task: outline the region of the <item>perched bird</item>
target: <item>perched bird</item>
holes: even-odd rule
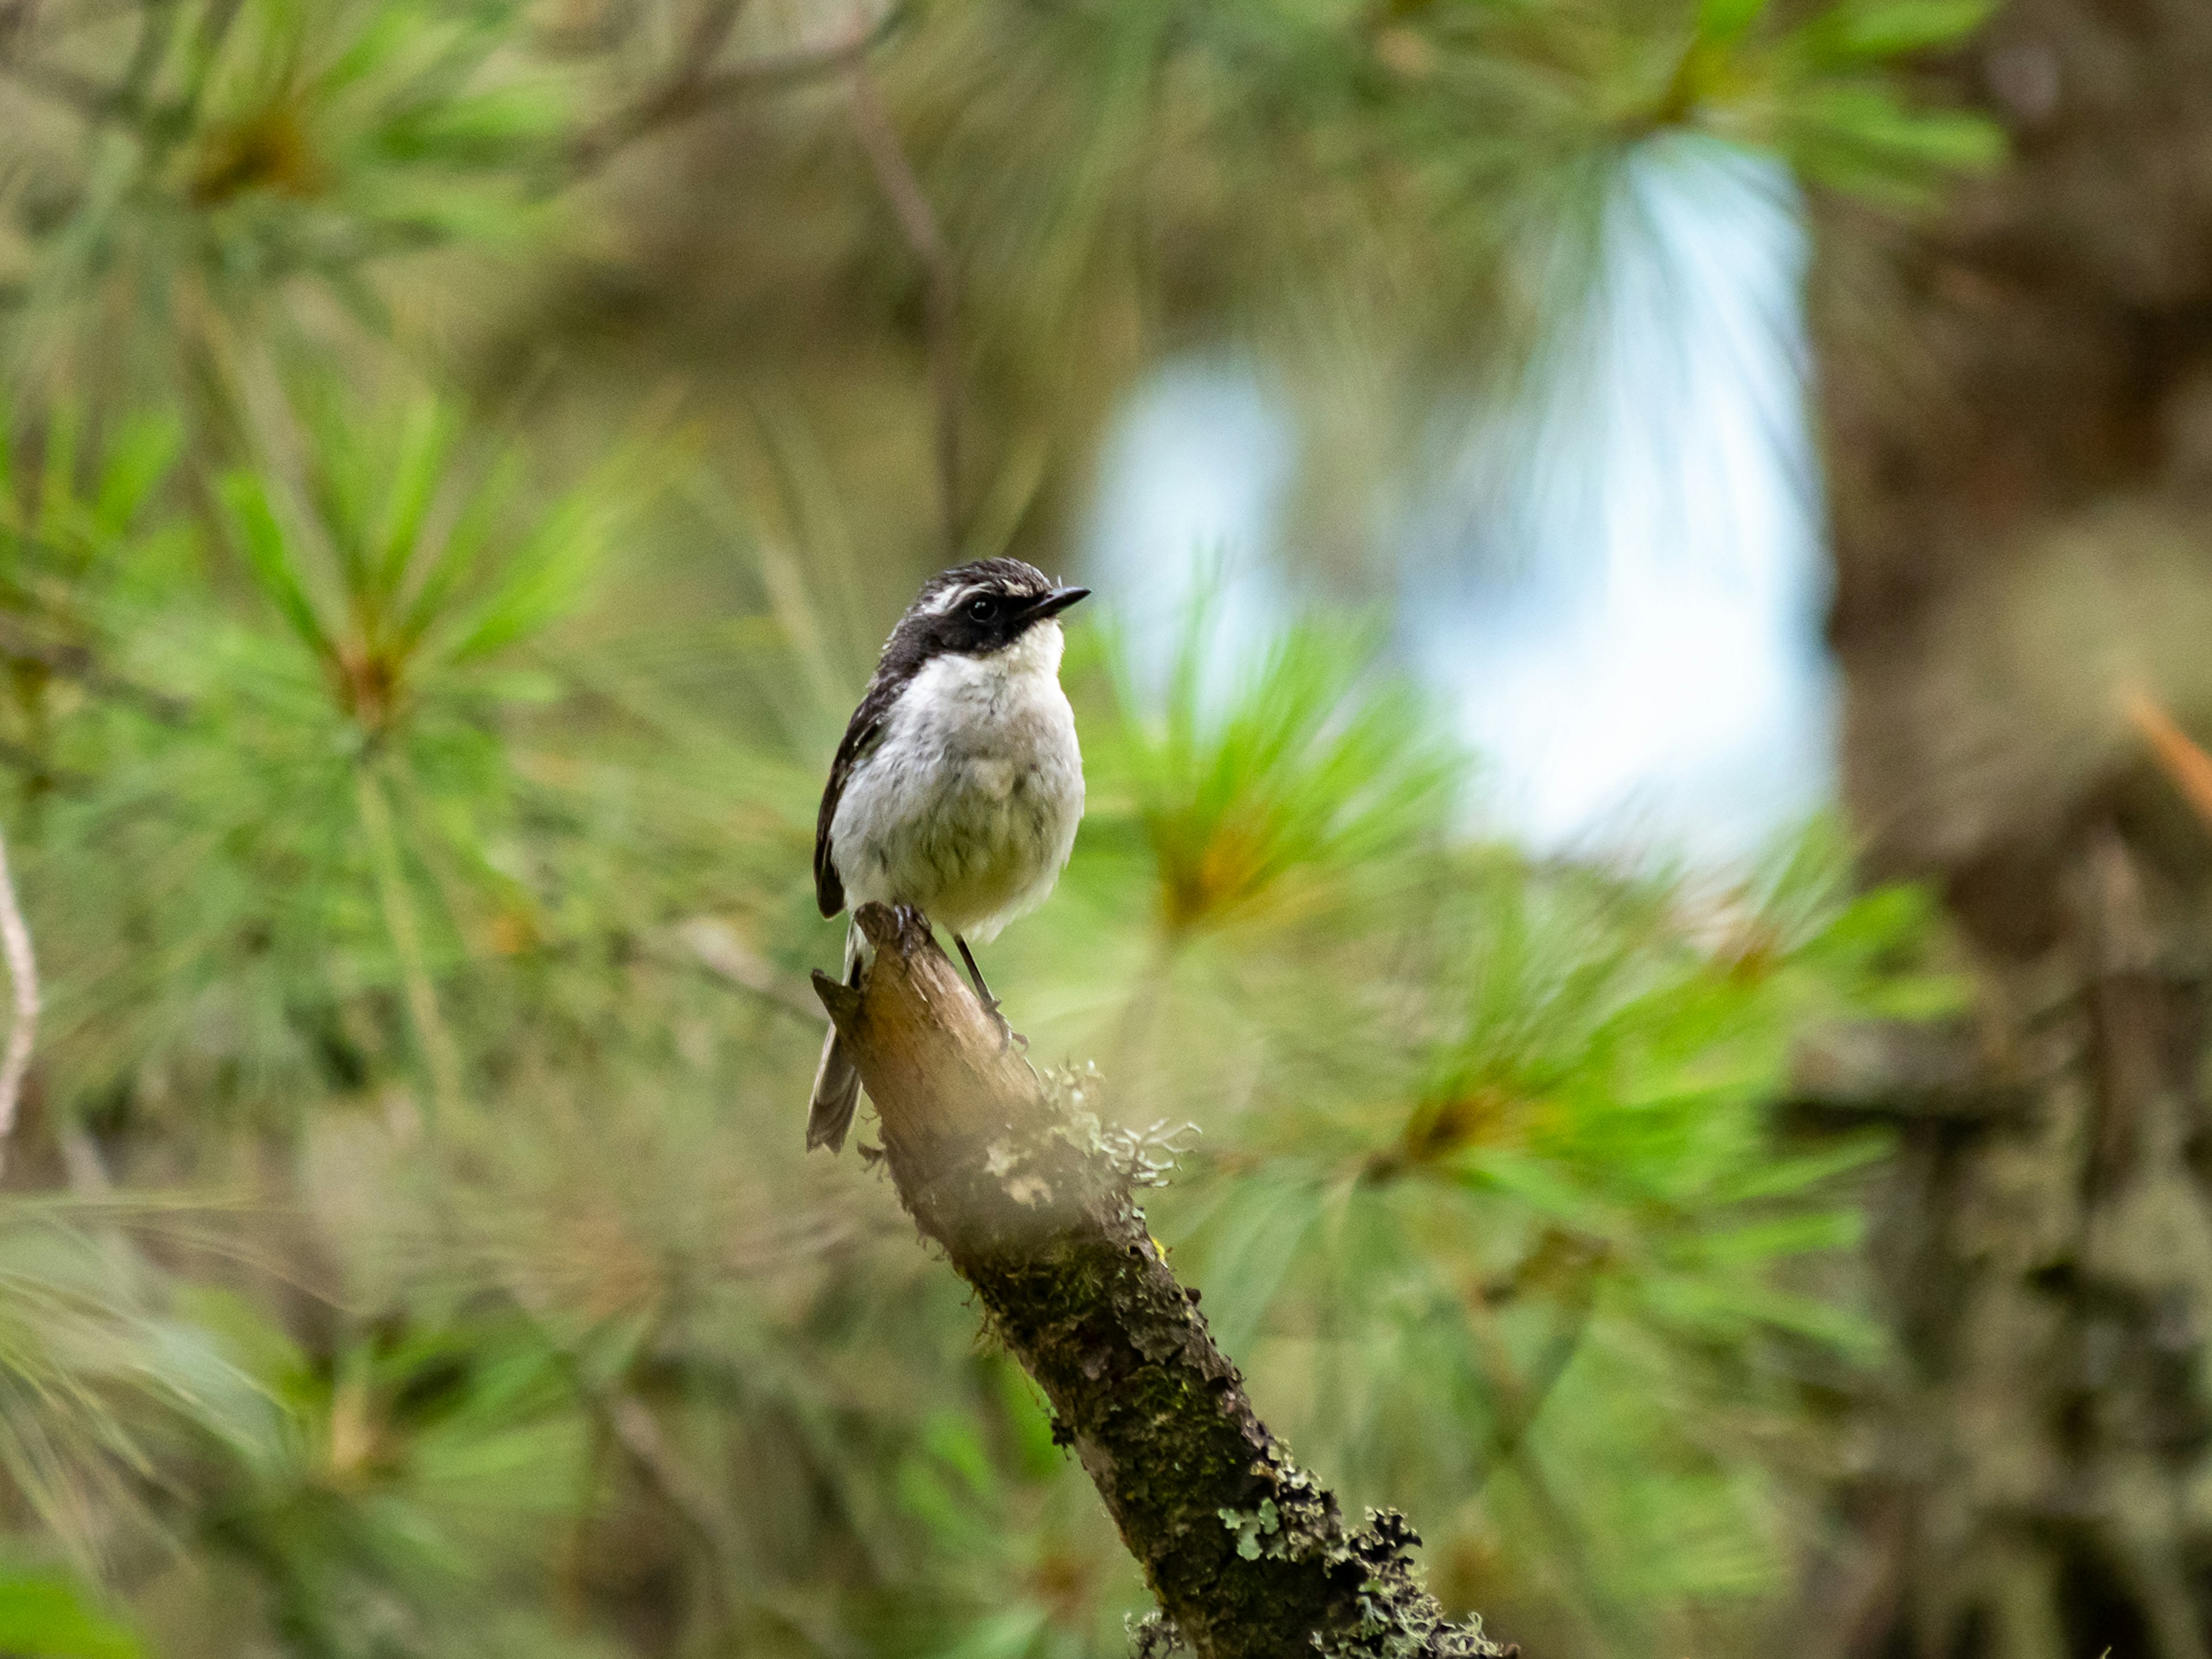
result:
[[[986,943],[1047,897],[1069,857],[1085,799],[1073,714],[1057,678],[1065,642],[1057,617],[1090,590],[1056,585],[1025,562],[994,557],[930,577],[888,639],[872,678],[837,750],[819,810],[813,864],[819,908],[825,917],[873,902],[915,907],[951,932],[986,1009],[998,1012],[968,943]],[[860,1079],[834,1027],[825,1041],[811,1098],[806,1144],[841,1149],[857,1103]],[[862,944],[857,927],[848,926],[844,975],[856,985]]]

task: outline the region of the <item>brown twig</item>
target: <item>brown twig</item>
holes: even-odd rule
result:
[[[848,71],[865,59],[896,27],[902,14],[894,6],[872,25],[832,41],[758,55],[718,70],[711,68],[713,55],[726,41],[744,0],[726,0],[705,11],[687,44],[683,63],[635,103],[607,118],[574,140],[566,153],[559,185],[573,185],[597,172],[629,143],[752,94],[804,84]]]
[[[706,1560],[702,1579],[719,1626],[728,1628],[732,1612],[726,1580],[729,1576],[729,1549],[714,1494],[668,1442],[652,1411],[633,1395],[617,1390],[606,1398],[592,1395],[593,1406],[602,1413],[608,1430],[649,1486],[694,1539]]]
[[[651,1409],[617,1380],[596,1381],[567,1344],[558,1339],[548,1298],[520,1282],[508,1286],[516,1305],[538,1326],[590,1415],[596,1433],[623,1453],[647,1486],[694,1540],[705,1562],[702,1578],[716,1624],[725,1631],[730,1626],[732,1608],[727,1585],[730,1562],[726,1533],[714,1495],[670,1445]]]
[[[2157,762],[2190,804],[2209,823],[2212,823],[2212,757],[2186,734],[2160,704],[2142,690],[2130,690],[2123,694],[2123,705],[2130,719],[2147,739]]]
[[[713,917],[694,917],[678,924],[674,932],[684,947],[688,963],[708,971],[718,980],[748,992],[769,1006],[792,1015],[818,1030],[819,1010],[799,980],[787,976],[747,947],[731,927]]]
[[[79,644],[44,641],[34,638],[10,618],[0,617],[0,657],[36,665],[52,675],[78,683],[91,691],[134,703],[143,712],[167,725],[180,725],[191,717],[191,707],[175,697],[138,684],[106,670],[89,648]]]
[[[923,266],[926,283],[926,343],[933,407],[935,459],[943,534],[947,559],[957,559],[962,542],[960,477],[962,397],[958,338],[958,278],[955,261],[926,192],[899,140],[864,65],[855,64],[851,76],[851,98],[855,134],[909,248]]]
[[[4,1156],[4,1141],[12,1131],[33,1048],[40,1003],[39,984],[30,933],[20,906],[3,838],[0,838],[0,954],[4,954],[13,995],[14,1015],[0,1068],[0,1156]]]
[[[680,118],[690,108],[714,58],[727,40],[746,0],[708,0],[697,15],[672,70],[636,102],[573,142],[569,154],[570,166],[579,173],[586,173],[602,164],[627,143]]]

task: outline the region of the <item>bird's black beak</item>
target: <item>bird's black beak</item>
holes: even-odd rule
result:
[[[1062,586],[1055,588],[1035,602],[1030,613],[1034,619],[1054,617],[1089,596],[1091,590],[1080,586]]]

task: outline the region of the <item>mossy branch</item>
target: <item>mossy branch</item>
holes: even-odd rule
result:
[[[1303,1654],[1463,1656],[1498,1654],[1475,1622],[1453,1626],[1420,1583],[1407,1556],[1419,1538],[1395,1512],[1370,1513],[1364,1528],[1348,1529],[1335,1499],[1257,1419],[1236,1367],[1212,1341],[1195,1297],[1175,1279],[1132,1197],[1132,1163],[1066,1091],[1049,1089],[1002,1038],[916,912],[869,904],[855,918],[876,955],[857,990],[817,973],[814,986],[854,1057],[881,1121],[885,1156],[902,1204],[978,1294],[1000,1338],[1043,1389],[1057,1417],[1055,1437],[1075,1449],[1180,1638],[1204,1659]]]

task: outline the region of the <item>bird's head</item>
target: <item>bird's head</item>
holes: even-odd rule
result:
[[[941,572],[925,583],[898,629],[927,655],[953,653],[980,658],[1007,649],[1089,594],[1088,588],[1057,585],[1026,562],[1004,557],[979,561]]]

